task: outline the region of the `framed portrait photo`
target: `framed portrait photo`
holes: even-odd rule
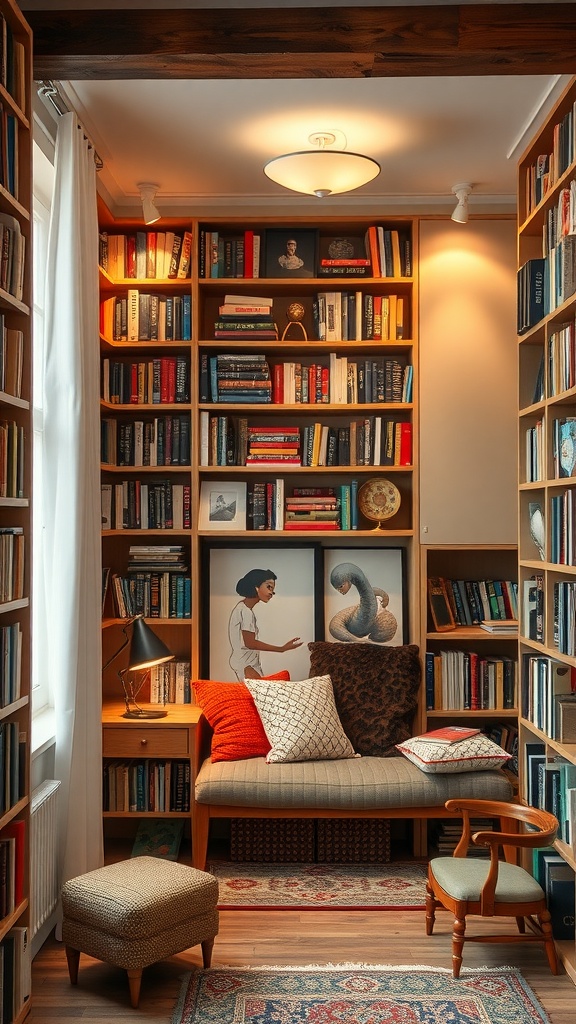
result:
[[[199,516],[199,530],[209,530],[220,531],[225,530],[238,531],[246,529],[246,504],[247,486],[246,482],[226,481],[204,481],[201,485]]]
[[[395,646],[405,644],[408,637],[405,549],[389,547],[351,548],[324,548],[324,602],[325,640],[339,643],[370,642],[383,646]]]
[[[265,277],[270,278],[290,277],[299,278],[310,278],[316,275],[318,232],[314,230],[290,229],[268,229],[265,234]]]
[[[260,675],[268,675],[287,670],[292,680],[308,679],[310,664],[309,642],[322,637],[321,572],[321,552],[318,544],[264,543],[205,539],[202,545],[203,585],[206,589],[202,601],[202,677],[222,681],[242,681],[247,667]],[[254,634],[258,640],[275,649],[263,651],[246,647],[245,632]]]

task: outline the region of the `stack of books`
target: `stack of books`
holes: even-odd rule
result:
[[[248,403],[261,404],[272,403],[272,385],[270,368],[264,354],[248,354],[223,354],[210,358],[210,385],[211,401],[219,403]]]
[[[337,530],[341,529],[340,508],[340,502],[336,495],[313,495],[299,496],[293,495],[286,498],[284,530]]]
[[[246,459],[246,465],[279,466],[294,465],[298,466],[302,465],[301,452],[300,429],[295,426],[286,426],[270,427],[259,426],[255,427],[248,427],[248,453]]]
[[[219,306],[219,314],[214,326],[214,335],[216,339],[228,340],[243,339],[266,340],[278,340],[278,330],[272,314],[273,299],[264,297],[226,295],[223,304]]]

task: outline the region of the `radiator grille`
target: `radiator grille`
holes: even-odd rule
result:
[[[55,780],[46,780],[33,791],[31,799],[31,820],[30,827],[31,849],[31,884],[30,888],[31,918],[31,938],[35,935],[54,910],[58,899],[58,829],[57,806],[60,782]]]

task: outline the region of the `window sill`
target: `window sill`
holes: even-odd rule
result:
[[[32,718],[32,732],[31,755],[33,759],[39,756],[49,748],[55,744],[55,713],[53,708],[47,708]]]

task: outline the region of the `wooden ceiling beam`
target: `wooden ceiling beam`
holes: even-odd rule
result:
[[[479,4],[456,6],[247,9],[97,10],[27,11],[23,7],[34,34],[34,78],[62,80],[164,78],[184,79],[237,78],[357,78],[409,76],[576,73],[576,4]]]

